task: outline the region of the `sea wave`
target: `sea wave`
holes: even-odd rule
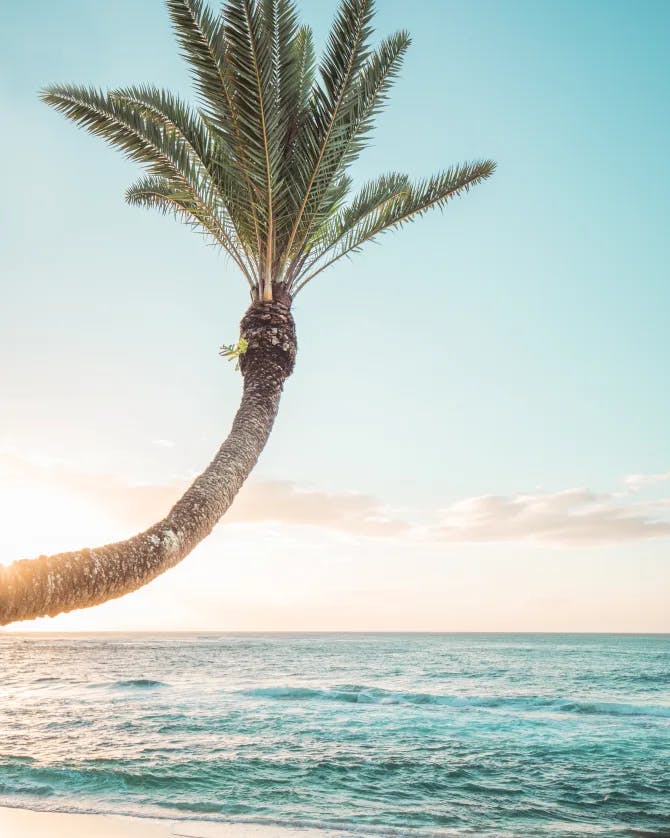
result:
[[[388,690],[362,685],[347,685],[324,688],[279,685],[253,688],[240,691],[246,697],[275,700],[298,701],[320,700],[364,704],[392,704],[429,705],[468,709],[475,708],[524,712],[536,712],[541,711],[565,713],[617,715],[622,716],[651,716],[670,719],[670,705],[637,704],[610,702],[592,702],[579,700],[551,698],[540,696],[493,696],[449,695]]]

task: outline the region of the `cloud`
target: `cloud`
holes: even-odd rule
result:
[[[524,542],[564,547],[610,545],[670,537],[670,497],[636,503],[615,493],[600,494],[584,489],[509,495],[486,495],[459,500],[444,508],[429,513],[433,523],[420,525],[418,519],[425,516],[426,509],[415,515],[396,513],[374,497],[356,492],[336,492],[304,487],[288,481],[262,481],[251,478],[244,486],[224,519],[223,524],[253,524],[270,523],[328,529],[358,537],[397,538],[432,543]],[[82,473],[61,462],[22,458],[14,453],[0,450],[0,479],[4,484],[45,487],[85,497],[122,523],[128,534],[148,526],[163,517],[188,486],[189,480],[179,480],[166,484],[128,484],[114,477]]]
[[[253,523],[272,522],[289,525],[321,527],[360,536],[381,537],[398,535],[409,530],[411,524],[395,516],[374,497],[356,492],[333,492],[301,486],[287,481],[261,481],[252,479],[244,485],[224,519],[225,523]],[[129,484],[115,477],[81,472],[60,462],[37,462],[33,459],[25,460],[13,453],[0,451],[0,480],[7,484],[45,487],[87,497],[132,528],[144,528],[163,517],[188,487],[190,481],[185,479],[163,484]]]
[[[175,447],[175,442],[171,440],[167,439],[156,439],[152,441],[152,445],[159,447],[167,448],[171,448]]]
[[[636,492],[645,487],[670,480],[670,471],[666,472],[653,474],[632,474],[624,478],[624,484],[628,487],[630,491]]]
[[[510,496],[480,496],[456,503],[442,512],[442,523],[434,530],[437,537],[446,541],[473,542],[527,541],[558,546],[603,545],[670,536],[670,522],[653,514],[652,504],[626,505],[616,500],[613,495],[599,495],[585,489],[570,489],[555,493],[540,493]]]
[[[379,536],[392,536],[407,532],[412,527],[410,523],[393,516],[392,512],[373,497],[355,492],[332,492],[306,488],[290,482],[271,481],[265,482],[252,480],[244,487],[227,516],[231,522],[251,522],[272,521],[292,525],[305,525],[339,530],[356,535]]]

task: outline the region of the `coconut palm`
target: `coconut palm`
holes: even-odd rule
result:
[[[351,198],[350,167],[367,143],[373,123],[399,71],[411,38],[401,30],[371,48],[373,0],[342,0],[318,67],[310,27],[299,24],[293,0],[228,0],[217,15],[201,0],[166,0],[179,45],[190,67],[198,98],[196,108],[171,93],[149,85],[115,89],[106,93],[84,86],[53,85],[42,91],[42,99],[74,122],[118,148],[144,168],[144,175],[126,191],[128,203],[172,214],[202,232],[228,254],[248,284],[252,301],[241,322],[240,343],[223,351],[237,357],[243,377],[243,396],[229,435],[211,463],[160,522],[128,540],[100,547],[16,562],[0,569],[0,624],[92,606],[137,589],[183,559],[214,528],[257,461],[273,426],[284,382],[293,370],[297,344],[291,308],[292,299],[324,270],[386,232],[446,203],[492,174],[495,164],[486,160],[455,166],[418,183],[395,171],[368,182]]]

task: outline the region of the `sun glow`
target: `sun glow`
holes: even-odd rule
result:
[[[87,544],[103,543],[119,536],[119,524],[95,503],[79,495],[52,487],[18,486],[10,489],[0,489],[0,506],[5,512],[3,525],[0,529],[0,564],[9,564],[16,559],[66,551]]]

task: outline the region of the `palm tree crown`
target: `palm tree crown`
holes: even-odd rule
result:
[[[207,234],[231,256],[249,283],[253,300],[272,300],[273,289],[293,296],[321,271],[386,231],[446,202],[492,174],[496,164],[486,160],[454,166],[421,182],[413,182],[404,174],[390,173],[371,181],[347,202],[352,182],[347,170],[365,146],[375,119],[401,66],[411,38],[404,30],[388,37],[374,50],[370,45],[374,0],[342,0],[317,69],[311,28],[299,24],[293,0],[226,0],[218,16],[201,0],[166,0],[176,34],[192,73],[198,95],[198,108],[193,108],[173,94],[149,85],[114,89],[107,93],[81,86],[53,85],[42,91],[43,100],[145,166],[146,174],[127,190],[127,202],[172,213]]]

